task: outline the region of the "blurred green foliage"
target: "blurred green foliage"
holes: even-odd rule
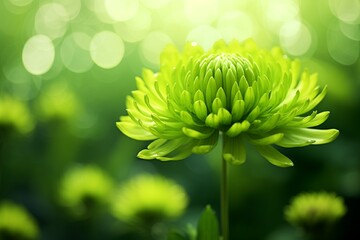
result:
[[[256,152],[250,150],[248,156],[253,159],[242,166],[230,168],[230,238],[278,240],[300,239],[297,233],[283,218],[283,209],[292,197],[303,191],[330,191],[341,195],[347,208],[346,216],[334,227],[333,239],[355,239],[360,237],[357,224],[360,220],[360,138],[359,118],[360,48],[360,3],[355,0],[263,0],[259,1],[211,0],[163,0],[159,1],[147,0],[118,1],[102,0],[0,0],[0,169],[0,200],[11,201],[23,206],[37,220],[40,239],[138,239],[124,225],[111,215],[107,208],[79,220],[65,211],[59,200],[59,185],[67,171],[80,164],[95,164],[116,184],[120,184],[140,173],[155,173],[174,180],[184,187],[189,196],[189,205],[183,216],[165,225],[153,225],[154,238],[157,232],[176,227],[185,229],[188,224],[195,226],[204,207],[209,203],[219,214],[219,145],[212,153],[202,156],[192,156],[181,162],[163,162],[138,160],[135,154],[148,143],[134,141],[121,134],[114,125],[119,116],[126,114],[125,98],[135,87],[135,76],[140,76],[143,66],[158,71],[159,53],[167,43],[172,42],[180,48],[187,41],[196,41],[206,49],[218,38],[244,40],[252,37],[261,47],[269,48],[279,44],[289,56],[302,58],[310,72],[318,72],[320,85],[328,85],[328,95],[317,109],[331,111],[330,117],[323,127],[340,129],[340,135],[334,143],[314,148],[283,150],[294,162],[292,169],[279,169],[262,160]],[[26,121],[26,129],[10,127],[7,118],[11,116],[2,100],[10,98],[20,102],[28,109],[12,120],[11,127]],[[16,104],[10,111],[20,108]]]

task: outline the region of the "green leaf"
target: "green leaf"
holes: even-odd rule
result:
[[[215,212],[213,211],[209,205],[208,205],[202,213],[198,223],[197,230],[197,236],[196,240],[219,240],[219,230],[218,221]]]

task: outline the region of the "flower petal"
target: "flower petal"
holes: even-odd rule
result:
[[[279,167],[288,167],[293,166],[293,162],[288,158],[273,147],[268,145],[263,146],[257,145],[259,146],[256,146],[257,151],[267,160],[272,164]]]
[[[116,122],[116,125],[120,131],[124,133],[127,136],[136,140],[152,140],[157,138],[157,136],[156,136],[142,128],[141,126],[133,121],[132,120],[129,116],[124,116],[123,118],[122,116],[119,122]]]
[[[200,130],[196,130],[192,128],[187,127],[183,127],[182,130],[185,135],[191,138],[198,139],[205,139],[211,136],[215,130],[211,128],[203,128]]]
[[[141,150],[138,154],[139,158],[148,160],[152,159],[165,160],[163,161],[172,160],[180,160],[185,158],[191,155],[191,151],[192,147],[195,143],[194,141],[188,138],[178,138],[176,139],[170,139],[172,140],[164,139],[158,139],[148,145],[148,148]]]
[[[226,132],[226,135],[230,137],[234,137],[245,131],[249,129],[250,125],[250,123],[246,120],[242,121],[244,122],[237,122],[232,125]]]
[[[278,133],[264,137],[259,138],[251,137],[249,138],[249,142],[254,145],[269,145],[274,144],[281,140],[284,136],[284,134],[282,133]]]
[[[280,132],[284,133],[284,137],[276,144],[283,147],[300,147],[310,145],[316,145],[328,143],[334,140],[338,136],[339,132],[337,129],[328,129],[324,130],[320,129],[300,128],[288,128],[286,129],[279,129]]]

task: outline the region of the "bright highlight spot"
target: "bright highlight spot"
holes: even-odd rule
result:
[[[68,14],[68,18],[72,20],[73,19],[75,19],[78,15],[81,9],[81,0],[54,0],[52,1],[62,5],[65,9]]]
[[[105,0],[105,8],[107,12],[112,19],[116,21],[125,21],[131,18],[137,13],[139,5],[138,0]]]
[[[240,41],[244,40],[252,36],[253,34],[253,24],[252,20],[247,14],[240,11],[232,11],[226,13],[220,17],[218,21],[217,28],[222,35],[223,37],[226,41],[230,41],[234,39],[236,39]]]
[[[186,40],[191,42],[195,42],[201,46],[205,49],[210,49],[215,41],[221,39],[222,35],[214,28],[210,26],[206,25],[203,25],[193,29],[188,35],[186,39]]]
[[[113,32],[108,31],[104,31],[96,34],[92,39],[90,45],[90,54],[92,59],[97,66],[107,69],[112,68],[118,65],[122,59],[124,55],[124,44],[122,40],[118,35]]]
[[[298,21],[297,22],[296,20],[285,23],[280,30],[279,36],[280,38],[280,43],[283,48],[289,53],[295,56],[299,56],[303,55],[307,53],[311,46],[312,40],[311,34],[308,28],[302,23]]]
[[[141,3],[147,7],[147,8],[154,9],[159,9],[166,6],[169,2],[171,0],[141,0]]]
[[[348,23],[354,23],[359,19],[360,15],[360,4],[359,0],[329,0],[330,8],[335,16],[341,20]]]
[[[170,43],[172,42],[171,38],[166,34],[163,32],[156,31],[148,34],[146,38],[142,41],[140,47],[141,53],[145,60],[152,65],[157,66],[159,66],[160,62],[160,54],[165,46]]]
[[[141,7],[134,17],[124,22],[120,22],[113,24],[113,25],[115,32],[121,36],[124,41],[129,42],[136,42],[140,41],[145,38],[151,27],[152,20],[151,15],[151,14],[148,9],[142,8]]]
[[[81,73],[88,71],[93,65],[93,62],[90,55],[89,49],[91,38],[87,34],[80,32],[75,32],[65,38],[61,46],[60,53],[61,58],[64,65],[67,68],[72,72]]]
[[[40,75],[46,73],[51,67],[54,61],[55,55],[55,49],[53,44],[50,38],[44,35],[36,35],[32,37],[25,43],[22,54],[22,60],[25,67],[28,72],[35,75]]]
[[[266,0],[264,4],[263,3],[266,18],[270,27],[275,28],[272,30],[276,31],[283,23],[296,19],[299,13],[299,7],[297,3],[292,0]]]
[[[68,14],[65,8],[61,5],[57,3],[51,3],[43,5],[39,8],[36,14],[35,19],[35,30],[38,34],[42,34],[46,35],[52,39],[58,38],[63,36],[67,29],[67,25],[69,18]]]

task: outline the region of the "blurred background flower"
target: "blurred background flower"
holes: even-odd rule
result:
[[[346,206],[344,205],[343,198],[332,193],[324,192],[310,192],[308,193],[302,193],[296,196],[291,200],[290,204],[286,207],[284,212],[286,220],[291,224],[299,228],[307,234],[312,235],[314,239],[329,239],[329,236],[325,237],[329,229],[333,224],[344,216],[346,212]]]
[[[5,240],[34,240],[39,239],[39,229],[37,224],[33,216],[22,206],[12,202],[8,201],[2,201],[0,204],[0,239]]]
[[[151,225],[155,223],[169,219],[173,219],[182,215],[184,212],[188,204],[188,197],[183,187],[169,179],[159,175],[141,174],[121,184],[117,190],[115,196],[112,201],[112,212],[118,219],[131,224],[142,224]]]
[[[167,44],[172,43],[180,50],[186,41],[195,41],[207,51],[217,39],[242,41],[252,37],[260,48],[269,49],[278,44],[290,58],[300,58],[309,72],[318,72],[319,85],[329,87],[326,97],[318,106],[318,111],[331,110],[331,115],[323,125],[323,129],[336,127],[341,133],[335,142],[314,148],[283,150],[296,163],[296,167],[287,170],[273,167],[262,160],[250,146],[247,153],[250,160],[240,168],[230,170],[230,217],[232,238],[278,240],[294,238],[294,233],[283,219],[283,208],[291,197],[305,189],[312,191],[324,190],[342,195],[348,211],[336,227],[342,239],[360,238],[358,223],[360,219],[360,129],[359,120],[360,62],[360,3],[356,0],[262,0],[258,1],[242,0],[63,0],[0,0],[0,44],[2,48],[0,56],[0,97],[16,99],[25,105],[32,120],[31,134],[19,134],[17,138],[7,139],[0,146],[0,199],[10,199],[30,207],[42,230],[42,239],[119,239],[114,233],[113,225],[118,221],[112,217],[95,218],[93,224],[79,227],[67,217],[63,216],[64,208],[59,206],[59,187],[63,176],[72,166],[94,164],[117,183],[143,172],[160,174],[181,184],[191,200],[183,216],[187,222],[196,223],[200,212],[208,204],[218,207],[218,157],[221,150],[216,147],[212,152],[205,155],[195,155],[184,161],[161,163],[154,161],[140,161],[135,155],[148,144],[132,140],[118,132],[115,125],[119,115],[126,115],[125,102],[127,94],[136,88],[134,78],[141,75],[141,68],[146,67],[158,72],[160,65],[160,53]],[[45,99],[57,105],[68,99],[59,110],[68,121],[66,125],[56,125],[42,117],[40,108],[47,108],[46,112],[53,112]],[[24,121],[26,114],[15,121]],[[97,228],[97,234],[90,231]]]
[[[65,173],[59,187],[59,200],[62,205],[68,208],[76,216],[87,217],[101,207],[109,202],[113,188],[113,183],[111,178],[103,171],[98,167],[89,165],[91,166],[84,166],[71,169]]]

